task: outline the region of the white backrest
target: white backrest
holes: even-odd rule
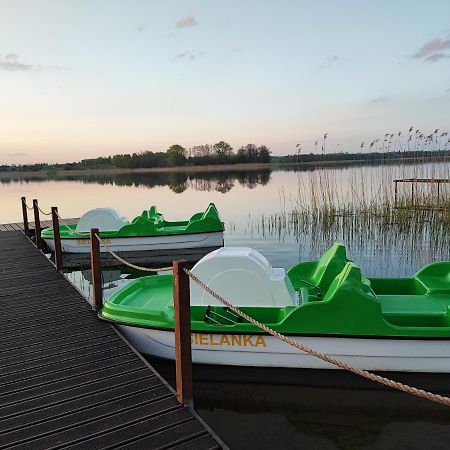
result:
[[[83,232],[90,231],[91,228],[97,228],[101,231],[117,231],[125,225],[130,224],[126,218],[120,216],[119,212],[112,208],[95,208],[85,213],[79,220],[76,227],[76,232]]]
[[[233,305],[239,306],[279,307],[296,305],[296,293],[283,268],[273,268],[268,260],[256,250],[245,247],[224,247],[210,253],[204,257],[193,267],[192,272],[215,292],[222,296]],[[191,305],[223,305],[191,280],[190,287]]]

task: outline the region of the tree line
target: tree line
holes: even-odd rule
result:
[[[450,150],[412,150],[410,151],[373,152],[364,153],[360,152],[350,153],[345,152],[333,153],[324,153],[294,154],[283,156],[278,156],[272,157],[272,161],[278,163],[302,163],[325,162],[354,161],[365,161],[369,162],[394,160],[403,159],[437,158],[448,157],[450,156]]]
[[[213,145],[207,144],[186,148],[178,144],[171,145],[165,152],[142,151],[130,154],[117,154],[112,156],[87,159],[77,162],[58,164],[50,164],[44,163],[15,166],[4,165],[0,167],[0,171],[18,170],[23,171],[55,170],[59,169],[68,170],[91,168],[155,168],[196,165],[216,165],[246,163],[271,163],[271,150],[265,145],[248,144],[239,148],[236,152],[230,144],[223,140]]]
[[[239,148],[236,153],[231,145],[224,141],[221,141],[213,145],[208,144],[195,146],[188,149],[178,144],[171,145],[165,152],[156,152],[146,151],[138,153],[128,154],[120,154],[108,157],[102,157],[81,161],[82,167],[102,167],[135,168],[172,167],[178,166],[197,165],[216,165],[246,163],[267,163],[271,162],[271,150],[265,145],[257,146],[254,144],[248,144]]]

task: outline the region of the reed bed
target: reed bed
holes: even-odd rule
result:
[[[306,173],[298,173],[298,186],[296,194],[286,195],[284,188],[279,191],[279,211],[249,219],[248,230],[253,230],[263,237],[276,237],[281,241],[294,239],[308,256],[316,257],[334,241],[344,242],[349,248],[349,252],[358,259],[365,260],[372,258],[375,264],[380,262],[394,264],[397,257],[410,260],[409,266],[415,268],[434,260],[450,259],[450,184],[442,184],[438,187],[436,183],[399,183],[396,199],[394,189],[394,180],[407,178],[450,179],[450,161],[435,161],[430,163],[405,164],[355,168],[351,170],[321,169]],[[382,273],[375,267],[374,273]]]

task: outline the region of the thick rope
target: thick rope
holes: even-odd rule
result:
[[[39,211],[44,215],[48,215],[46,216],[52,215],[52,212],[51,211],[48,213],[45,212],[38,206]]]
[[[75,231],[72,229],[66,224],[60,222],[59,224],[67,229],[68,234],[73,235],[77,235],[77,236],[81,235],[83,237],[89,237],[90,233],[91,232],[85,232]],[[59,215],[59,212],[56,212],[56,214],[60,221],[61,221],[65,220]]]
[[[340,360],[327,355],[311,348],[302,343],[280,333],[268,327],[245,313],[238,308],[234,306],[218,294],[213,291],[203,282],[187,269],[183,269],[188,276],[204,290],[221,303],[244,319],[263,330],[267,333],[284,342],[308,354],[340,368],[381,384],[443,405],[450,406],[450,398],[429,392],[424,390],[409,386],[399,382],[380,376],[366,370],[354,367]]]
[[[171,270],[174,268],[172,266],[159,268],[149,268],[135,265],[125,260],[119,256],[113,251],[112,251],[106,243],[96,234],[95,235],[96,239],[97,238],[101,245],[103,245],[108,253],[109,253],[117,260],[123,264],[134,269],[146,272],[151,272],[155,273],[155,272]]]

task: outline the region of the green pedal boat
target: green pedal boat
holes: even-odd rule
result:
[[[161,250],[183,250],[197,248],[217,248],[223,246],[223,234],[224,228],[215,205],[211,203],[205,211],[194,214],[189,220],[172,222],[165,220],[162,214],[158,212],[155,206],[145,211],[130,222],[115,210],[111,208],[96,208],[85,213],[79,220],[77,224],[65,225],[60,225],[60,231],[62,251],[68,253],[90,253],[89,230],[97,227],[100,231],[100,236],[111,249],[116,252],[127,252]],[[40,233],[50,250],[54,252],[53,229],[49,227]],[[101,251],[106,252],[105,248],[101,245]]]
[[[344,245],[334,244],[318,261],[299,263],[288,270],[273,268],[266,258],[253,249],[225,247],[208,254],[193,267],[192,273],[228,301],[259,321],[285,335],[293,336],[312,348],[361,368],[381,371],[450,372],[450,261],[431,263],[409,278],[365,278],[355,264],[347,259]],[[251,366],[331,369],[335,367],[298,350],[263,332],[255,326],[237,316],[190,280],[192,343],[193,363]],[[102,318],[115,323],[140,352],[168,359],[174,359],[173,285],[172,274],[143,277],[133,281],[107,299],[100,314]]]

